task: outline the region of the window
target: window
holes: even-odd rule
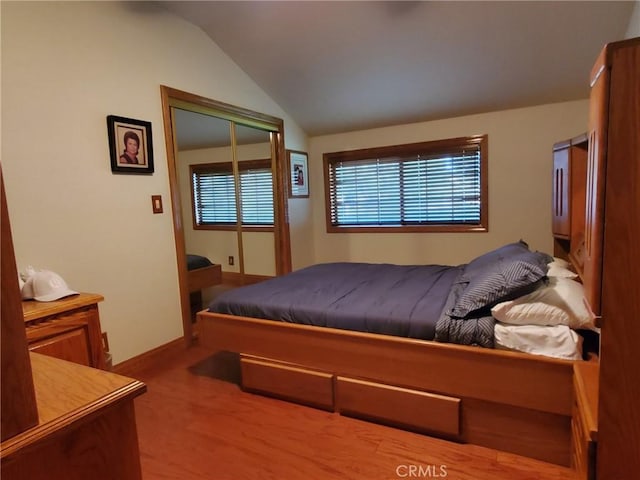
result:
[[[327,232],[430,231],[448,232],[469,231],[487,231],[488,206],[487,197],[487,135],[420,143],[324,154],[327,214]]]
[[[236,227],[236,206],[235,185],[231,162],[190,165],[190,169],[192,184],[192,200],[194,220],[194,229],[231,229]],[[267,159],[239,162],[240,185],[242,204],[242,222],[243,226],[264,227],[273,227],[274,216],[273,203],[273,191],[271,161]]]

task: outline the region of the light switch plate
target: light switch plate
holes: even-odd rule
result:
[[[163,213],[162,199],[161,195],[152,195],[151,197],[152,201],[153,213],[156,214]]]

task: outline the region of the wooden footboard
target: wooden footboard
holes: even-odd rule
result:
[[[572,398],[572,362],[524,354],[395,337],[300,325],[204,312],[200,312],[201,334],[200,343],[214,350],[228,350],[243,354],[243,385],[247,389],[417,431],[524,455],[562,465],[569,465],[570,425]]]
[[[217,264],[188,271],[188,287],[190,293],[199,291],[205,288],[213,286],[221,283],[222,279],[221,266]]]

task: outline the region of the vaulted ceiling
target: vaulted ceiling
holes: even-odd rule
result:
[[[319,1],[169,1],[160,4],[199,27],[223,50],[311,136],[587,98],[591,67],[604,44],[624,38],[635,2],[595,1],[470,1]]]

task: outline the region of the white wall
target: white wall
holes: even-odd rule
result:
[[[290,235],[292,258],[292,269],[295,270],[316,263],[315,254],[315,248],[316,240],[314,236],[313,215],[313,198],[323,194],[321,189],[312,190],[310,187],[310,198],[290,198],[288,201],[290,225]],[[303,151],[308,151],[307,148],[297,148],[287,146],[288,149]]]
[[[552,148],[554,143],[586,132],[588,119],[588,99],[463,117],[334,135],[315,137],[310,140],[310,186],[313,192],[313,223],[315,242],[315,261],[319,263],[335,261],[388,262],[400,264],[431,263],[457,264],[463,263],[486,250],[521,239],[526,240],[533,249],[552,252],[551,218],[551,192]],[[489,144],[489,231],[485,233],[418,233],[344,234],[326,232],[322,159],[323,153],[450,138],[487,133]]]
[[[306,149],[306,136],[290,117],[230,60],[201,30],[158,7],[154,2],[2,2],[2,163],[19,271],[30,265],[59,272],[75,290],[102,293],[106,300],[100,305],[103,330],[108,332],[115,364],[182,336],[182,328],[159,85],[162,84],[285,119],[286,148]],[[110,114],[152,121],[155,173],[151,176],[117,175],[111,174],[105,117]],[[150,195],[163,195],[165,214],[152,215]]]
[[[629,23],[625,38],[629,38],[640,37],[640,0],[636,0],[632,14]]]

